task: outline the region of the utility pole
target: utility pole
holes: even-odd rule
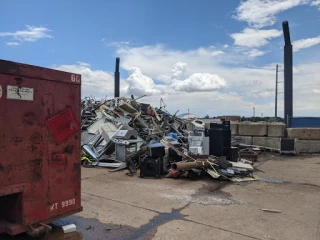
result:
[[[289,25],[287,21],[282,22],[284,38],[285,43],[284,48],[284,112],[285,124],[287,124],[287,127],[290,127],[290,119],[292,118],[293,114],[293,53],[291,41],[290,36]]]
[[[275,121],[277,121],[277,115],[278,103],[277,105],[278,101],[278,96],[280,93],[284,93],[282,92],[278,92],[278,84],[284,82],[282,81],[278,81],[278,73],[282,71],[279,71],[279,67],[281,67],[280,65],[276,65],[276,80],[275,95]]]
[[[277,121],[277,104],[278,88],[278,67],[279,67],[277,63],[276,68],[276,81],[275,96],[275,121]]]
[[[253,107],[253,121],[255,121],[255,107]]]

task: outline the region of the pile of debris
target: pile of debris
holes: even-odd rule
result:
[[[167,174],[167,177],[188,177],[194,175],[202,176],[206,174],[214,178],[220,178],[237,181],[238,178],[254,180],[252,162],[241,159],[241,152],[231,151],[231,131],[228,145],[224,145],[223,152],[219,153],[212,148],[213,142],[209,140],[211,135],[210,128],[218,125],[207,125],[200,119],[182,119],[177,116],[178,111],[172,115],[165,109],[165,104],[161,104],[158,109],[149,104],[138,102],[132,95],[131,98],[120,97],[108,100],[98,101],[92,98],[86,98],[82,103],[82,156],[81,160],[84,167],[112,167],[115,171],[127,168],[133,175],[140,167],[140,177],[159,177]]]
[[[86,97],[83,101],[82,99],[81,106],[82,110],[81,111],[81,124],[82,130],[85,130],[97,120],[97,115],[95,111],[103,104],[107,101],[105,100],[97,101],[94,97],[90,96],[91,97]]]

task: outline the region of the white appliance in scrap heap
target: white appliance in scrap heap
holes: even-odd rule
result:
[[[198,154],[202,155],[203,153],[203,142],[204,138],[205,124],[203,121],[196,119],[191,122],[193,131],[189,131],[188,138],[189,148],[189,152],[193,153],[194,154]]]
[[[115,159],[121,161],[125,162],[128,158],[128,156],[132,155],[133,153],[137,152],[138,134],[139,133],[135,130],[120,130],[115,133],[114,137],[115,149]]]

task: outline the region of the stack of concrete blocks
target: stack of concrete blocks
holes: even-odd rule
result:
[[[288,128],[287,130],[285,124],[281,123],[253,122],[231,122],[231,132],[234,137],[240,142],[247,145],[260,146],[273,149],[280,149],[280,139],[285,136],[292,139],[295,139],[295,152],[300,153],[320,153],[320,128]]]
[[[260,146],[276,149],[280,149],[280,139],[285,136],[285,125],[281,123],[277,123],[257,122],[258,123],[250,122],[240,122],[242,123],[235,122],[231,122],[231,127],[232,135],[237,136],[237,138],[241,143],[249,145]]]
[[[294,138],[295,140],[295,151],[298,153],[320,153],[320,128],[288,128],[287,130],[287,134],[289,138]]]

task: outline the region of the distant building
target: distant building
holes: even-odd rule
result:
[[[215,118],[222,119],[223,119],[227,121],[241,122],[241,116],[218,116]]]
[[[184,119],[194,119],[201,118],[197,115],[192,113],[186,113],[178,115],[179,118]]]

